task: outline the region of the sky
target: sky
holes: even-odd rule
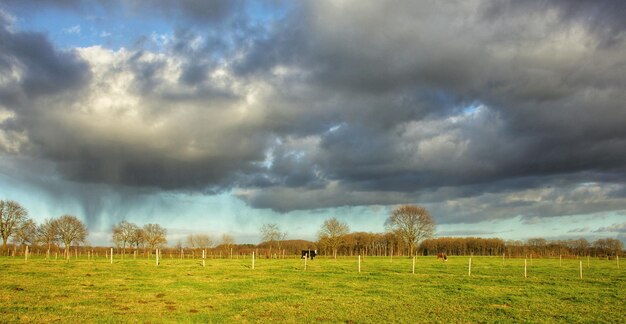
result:
[[[261,224],[278,223],[289,239],[314,239],[323,221],[333,216],[347,223],[352,231],[382,232],[391,210],[404,203],[426,206],[437,224],[437,236],[474,236],[521,240],[543,236],[548,239],[617,238],[626,242],[626,24],[626,1],[505,1],[376,1],[100,0],[7,0],[0,2],[0,199],[18,200],[36,221],[71,213],[87,223],[91,245],[109,245],[111,226],[125,219],[138,224],[157,223],[167,228],[169,243],[174,244],[190,233],[232,234],[238,243],[258,243]]]

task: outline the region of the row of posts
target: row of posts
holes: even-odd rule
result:
[[[156,263],[157,267],[160,263],[159,260],[161,252],[160,249],[156,249]],[[582,261],[579,261],[580,279],[584,278],[583,277],[583,268]],[[470,256],[468,266],[468,276],[471,276],[472,259]],[[206,250],[202,250],[202,266],[205,267]],[[524,277],[527,278],[527,259],[524,259]],[[254,270],[255,262],[255,252],[252,252],[252,262],[251,269]],[[358,255],[358,272],[361,273],[361,255]],[[28,261],[29,252],[29,248],[30,247],[26,246],[25,253],[25,261]],[[107,257],[107,259],[110,255],[110,263],[113,264],[113,248],[111,248],[110,253]],[[412,259],[412,273],[415,274],[415,256]],[[304,260],[304,270],[306,271],[307,267],[308,253]],[[619,256],[616,256],[617,266],[619,270]],[[562,259],[559,255],[559,266],[562,266]],[[587,265],[589,268],[589,255],[587,258]],[[88,252],[88,258],[91,258],[90,252]],[[531,266],[532,264],[532,254],[531,256]],[[504,262],[504,253],[503,255],[503,264]]]

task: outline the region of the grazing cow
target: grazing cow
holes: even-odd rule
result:
[[[307,258],[308,257],[310,259],[314,259],[317,254],[317,250],[302,250],[301,257],[301,259]]]
[[[447,261],[447,255],[444,253],[438,253],[437,256],[437,260],[442,259],[443,259],[444,262]]]

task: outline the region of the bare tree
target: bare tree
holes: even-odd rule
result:
[[[606,244],[608,253],[614,256],[618,255],[620,252],[624,250],[624,244],[619,239],[611,238],[607,238],[606,240]]]
[[[36,232],[37,226],[32,219],[27,219],[18,227],[13,236],[13,240],[15,244],[22,245],[28,245],[33,244],[36,240]]]
[[[195,234],[189,234],[186,236],[185,245],[186,247],[191,248],[195,248],[196,246],[196,241]]]
[[[586,239],[582,238],[578,238],[580,239],[570,241],[569,245],[571,249],[575,251],[576,254],[580,256],[585,255],[587,255],[588,252],[590,247],[590,244]]]
[[[6,254],[7,246],[7,242],[9,238],[14,234],[17,229],[21,227],[24,222],[28,219],[28,214],[27,210],[23,208],[20,204],[14,201],[10,200],[0,200],[0,235],[2,236],[3,244],[3,254]]]
[[[136,224],[129,222],[125,220],[118,224],[113,226],[112,233],[112,238],[114,242],[118,242],[121,246],[123,250],[122,259],[126,253],[126,246],[128,242],[130,244],[136,234],[136,233],[139,228]]]
[[[129,240],[129,244],[131,247],[134,246],[136,250],[137,249],[144,246],[146,242],[145,240],[144,229],[142,228],[137,228],[132,235]]]
[[[419,242],[424,239],[433,237],[435,226],[434,221],[427,210],[423,207],[411,205],[405,205],[399,207],[394,210],[386,221],[385,225],[389,231],[396,233],[409,247],[412,256]]]
[[[214,242],[210,235],[206,234],[196,234],[196,238],[195,240],[198,248],[206,249],[209,248],[213,247],[214,243]]]
[[[349,230],[349,226],[345,223],[338,220],[338,219],[334,217],[324,221],[320,230],[318,233],[319,240],[332,249],[334,259],[338,258],[337,257],[337,251],[339,247],[342,243],[346,234],[348,234]]]
[[[43,223],[38,226],[36,232],[36,238],[37,242],[46,246],[49,253],[52,245],[57,243],[59,239],[54,223],[54,220],[50,219],[46,219]]]
[[[230,248],[235,244],[235,240],[233,236],[229,234],[224,233],[221,237],[221,244],[225,246],[226,248]]]
[[[167,230],[159,225],[157,224],[146,224],[143,228],[143,234],[145,241],[148,246],[150,250],[150,255],[155,248],[167,243],[166,234],[167,236]]]
[[[623,244],[620,240],[612,238],[607,238],[605,239],[599,239],[593,242],[593,246],[597,253],[603,256],[616,255],[623,250]]]
[[[270,224],[263,224],[261,228],[261,233],[262,241],[270,243],[270,249],[269,253],[271,257],[272,246],[276,243],[279,250],[280,248],[280,242],[286,238],[286,232],[282,232],[279,225],[275,223]]]
[[[59,218],[54,220],[54,227],[59,236],[60,240],[64,243],[65,253],[67,258],[69,258],[69,249],[72,243],[79,245],[78,244],[85,242],[88,232],[85,224],[76,217],[72,215],[64,215]]]
[[[207,234],[200,233],[198,234],[189,234],[186,239],[186,245],[192,248],[209,248],[213,246],[213,241],[211,237]]]
[[[229,234],[225,233],[221,235],[221,241],[222,247],[226,249],[227,253],[230,252],[230,255],[232,259],[232,249],[235,243],[235,240],[233,236]]]

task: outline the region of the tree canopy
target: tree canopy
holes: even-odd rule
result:
[[[413,254],[417,246],[421,240],[434,236],[435,224],[429,212],[423,207],[411,205],[403,205],[393,210],[391,214],[385,223],[386,228],[397,235],[409,246],[411,256]]]
[[[349,226],[345,223],[338,220],[338,219],[334,217],[324,221],[318,234],[320,241],[326,243],[332,249],[334,258],[338,257],[337,256],[337,251],[339,246],[342,242],[345,236],[349,231]]]
[[[10,237],[16,234],[16,233],[28,220],[28,211],[18,203],[11,200],[0,200],[0,236],[2,236],[3,244],[3,253],[6,253],[7,242]]]

